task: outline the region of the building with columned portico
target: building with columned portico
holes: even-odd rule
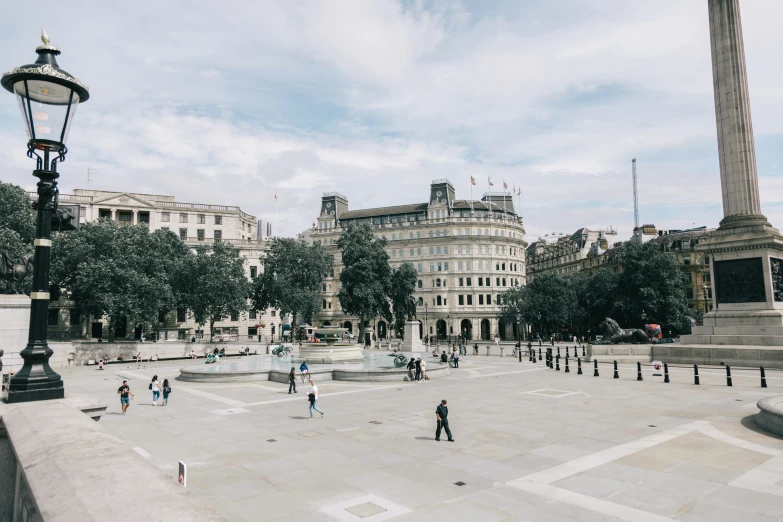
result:
[[[314,319],[314,325],[339,325],[353,332],[357,332],[359,319],[342,312],[339,301],[341,258],[336,243],[342,231],[352,224],[370,224],[376,236],[386,238],[390,264],[394,270],[404,263],[412,263],[419,275],[415,295],[422,336],[428,335],[443,338],[464,333],[471,339],[490,339],[498,332],[503,339],[513,340],[517,335],[517,324],[504,324],[498,321],[498,295],[512,286],[525,284],[525,248],[523,220],[517,213],[510,193],[487,193],[479,200],[457,199],[454,187],[447,179],[431,182],[427,201],[397,206],[350,210],[347,196],[335,192],[323,194],[320,212],[312,228],[299,236],[310,242],[320,242],[334,257],[334,272],[322,281],[321,309]],[[375,317],[370,323],[378,339],[385,339],[394,336],[385,320]]]

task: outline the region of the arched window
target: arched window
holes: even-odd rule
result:
[[[441,280],[442,279],[438,278],[437,277],[435,286],[437,287],[441,287]]]
[[[392,240],[396,240],[397,239],[396,234],[395,232],[393,235],[392,233]]]
[[[506,264],[504,263],[502,263],[502,270],[505,271],[506,269]]]
[[[420,290],[423,286],[423,284],[422,280],[419,279],[417,282],[417,286]]]
[[[423,304],[423,298],[421,297],[419,297],[417,302],[418,306],[423,306],[424,302]]]
[[[436,237],[440,237],[441,236],[441,232],[439,231],[440,230],[436,231]]]
[[[417,251],[417,255],[419,256],[423,255],[422,254],[421,248],[418,248]]]
[[[447,231],[445,228],[443,231],[443,236],[447,236],[448,234],[447,235]]]
[[[437,296],[437,305],[440,306],[442,305],[442,300],[441,296]]]
[[[397,257],[397,252],[398,251],[394,250],[392,252],[392,257],[395,258]]]

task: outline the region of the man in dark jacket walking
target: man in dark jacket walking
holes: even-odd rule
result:
[[[289,389],[288,394],[291,394],[293,389],[293,393],[297,393],[296,388],[296,382],[295,367],[292,366],[289,375]]]
[[[409,376],[411,381],[414,381],[416,377],[415,372],[416,367],[416,363],[415,358],[411,357],[407,365],[407,369],[409,372]]]
[[[444,429],[449,441],[453,442],[454,440],[451,432],[449,428],[448,419],[448,409],[446,400],[442,400],[440,405],[436,409],[437,426],[435,440],[440,442],[441,429]]]

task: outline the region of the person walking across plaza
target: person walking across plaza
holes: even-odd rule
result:
[[[424,381],[428,379],[426,375],[426,362],[424,359],[420,359],[420,365],[421,375],[420,379]]]
[[[454,442],[449,426],[448,419],[448,411],[447,402],[444,398],[438,406],[437,405],[436,412],[437,426],[435,438],[436,441],[440,441],[441,429],[445,430],[447,436],[449,441]]]
[[[157,401],[160,396],[161,391],[157,375],[154,375],[148,389],[152,391],[152,401],[153,399],[152,405],[157,407]]]
[[[163,401],[161,405],[166,406],[168,402],[168,397],[171,392],[171,388],[168,379],[164,379],[163,384],[162,391]]]
[[[296,377],[295,368],[293,365],[289,373],[289,389],[288,394],[291,394],[293,388],[293,393],[297,393],[296,388]]]
[[[454,352],[453,356],[453,360],[454,368],[459,368],[459,364],[460,354],[459,352]]]
[[[421,380],[421,369],[422,363],[421,358],[417,358],[415,361],[415,381],[417,382]]]
[[[122,413],[125,414],[128,407],[131,399],[135,397],[130,391],[127,380],[124,380],[119,388],[117,392],[120,396],[121,402]]]
[[[308,397],[310,404],[309,412],[310,414],[309,418],[312,419],[313,417],[313,410],[314,410],[320,413],[322,418],[324,416],[324,412],[317,407],[318,393],[318,388],[315,384],[314,380],[310,380],[311,388]]]

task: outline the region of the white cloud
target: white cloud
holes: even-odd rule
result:
[[[71,136],[69,159],[61,168],[63,189],[85,186],[87,166],[98,170],[97,188],[170,193],[182,200],[234,204],[269,220],[275,211],[271,192],[278,186],[280,231],[291,235],[308,226],[317,212],[321,190],[345,192],[355,208],[426,200],[428,181],[446,176],[455,184],[460,198],[469,196],[469,175],[523,184],[522,212],[531,238],[548,232],[614,225],[627,237],[632,221],[630,158],[639,158],[641,220],[670,228],[717,223],[721,213],[706,3],[677,1],[575,0],[568,2],[513,2],[506,4],[448,1],[240,2],[136,2],[119,7],[86,0],[78,12],[58,3],[51,6],[49,34],[64,52],[59,62],[91,86],[93,99],[79,111]],[[783,136],[783,70],[775,66],[783,38],[777,26],[783,6],[773,0],[756,0],[741,4],[756,138]],[[0,22],[0,38],[9,69],[31,58],[39,30],[22,4],[10,4]],[[30,186],[30,168],[11,99],[0,105],[0,157],[5,165],[1,178]],[[774,224],[783,226],[780,183],[780,147],[759,148],[763,207]]]

